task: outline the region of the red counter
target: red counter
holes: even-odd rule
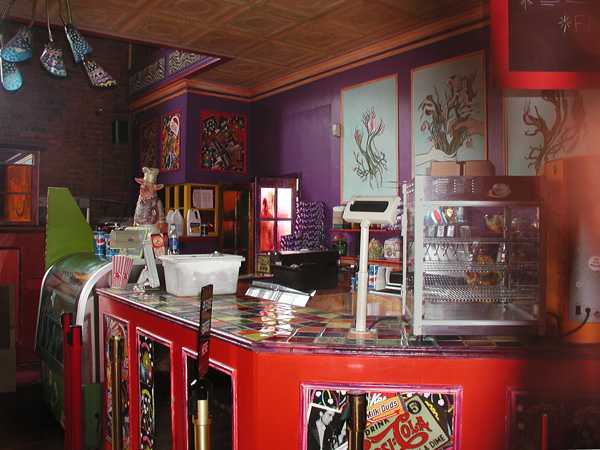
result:
[[[408,336],[398,322],[368,320],[378,331],[378,338],[359,342],[345,337],[352,317],[231,296],[214,297],[213,322],[210,352],[212,368],[231,376],[232,396],[232,444],[221,447],[244,450],[316,448],[308,442],[317,437],[315,421],[329,411],[328,438],[344,449],[342,437],[347,390],[368,391],[372,420],[366,449],[452,449],[471,450],[542,449],[546,439],[552,448],[600,448],[600,348],[596,346],[571,346],[548,340],[526,343],[510,339],[468,339],[454,338],[417,340]],[[161,448],[157,438],[146,435],[166,420],[154,396],[151,403],[139,393],[148,392],[149,368],[159,370],[142,354],[150,347],[164,346],[169,351],[171,440],[175,449],[188,449],[188,424],[187,402],[188,358],[195,356],[199,309],[197,299],[100,290],[99,303],[102,347],[111,335],[123,334],[128,346],[122,366],[122,391],[127,393],[123,407],[126,448],[137,449],[143,439],[148,448]],[[106,381],[107,361],[102,362],[101,378],[105,388],[104,426],[105,448],[110,448],[110,399],[112,388]]]

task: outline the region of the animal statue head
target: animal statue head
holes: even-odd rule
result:
[[[148,200],[152,198],[156,197],[156,192],[164,188],[164,184],[156,184],[157,179],[159,171],[157,168],[153,168],[143,167],[142,170],[144,174],[144,178],[135,178],[135,180],[140,186],[140,200]]]
[[[158,169],[154,168],[143,167],[142,170],[144,174],[144,178],[135,178],[135,180],[140,186],[140,191],[134,217],[134,221],[135,225],[153,225],[164,221],[164,212],[162,203],[157,195],[157,191],[163,189],[164,185],[156,183],[159,171]]]

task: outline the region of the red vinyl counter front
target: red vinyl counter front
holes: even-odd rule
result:
[[[213,303],[213,318],[210,354],[212,368],[232,378],[232,443],[221,443],[223,447],[242,450],[275,449],[313,449],[317,435],[315,422],[328,412],[325,436],[329,448],[344,448],[346,392],[357,390],[368,392],[370,422],[365,449],[475,450],[542,449],[547,439],[553,448],[598,448],[600,442],[600,355],[598,346],[571,346],[547,339],[527,343],[510,338],[428,338],[419,340],[409,336],[399,322],[368,320],[378,332],[376,340],[352,340],[346,336],[352,322],[351,316],[231,296],[215,296]],[[111,335],[121,334],[127,343],[122,369],[122,391],[127,393],[121,412],[127,416],[123,421],[125,448],[158,448],[157,441],[151,434],[161,413],[157,401],[143,398],[151,379],[147,369],[154,366],[144,354],[150,340],[168,348],[170,369],[170,418],[173,449],[190,449],[187,401],[188,359],[195,357],[199,310],[199,300],[166,295],[99,290],[101,347],[105,347]],[[103,448],[111,448],[110,382],[106,383],[108,361],[102,360],[101,378],[105,391]]]

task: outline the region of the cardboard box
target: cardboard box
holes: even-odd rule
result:
[[[450,161],[433,161],[431,164],[431,176],[495,176],[495,167],[490,161],[484,160],[469,160],[467,161],[458,162]]]
[[[431,164],[431,176],[461,176],[461,162],[445,161],[433,161]]]
[[[487,160],[471,160],[463,162],[462,176],[495,176],[495,169],[494,164]]]

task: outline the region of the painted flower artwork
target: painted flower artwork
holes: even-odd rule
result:
[[[542,115],[538,107],[532,106],[531,101],[526,102],[522,116],[525,127],[524,132],[525,136],[540,136],[543,140],[536,144],[530,144],[528,154],[524,157],[528,162],[528,166],[534,168],[537,174],[542,169],[545,162],[555,159],[561,155],[568,154],[572,152],[579,140],[583,119],[583,103],[581,94],[577,92],[571,98],[563,91],[543,91],[541,96],[542,100],[550,105],[553,111],[552,120]]]
[[[385,125],[382,118],[378,118],[373,107],[363,112],[361,125],[354,130],[354,138],[357,148],[354,153],[355,164],[353,170],[360,178],[363,181],[368,181],[370,187],[381,187],[383,183],[383,179],[384,175],[387,170],[387,162],[385,153],[377,149],[376,140],[385,130]]]
[[[472,135],[479,129],[478,124],[473,118],[473,113],[476,107],[475,103],[478,93],[474,85],[477,73],[473,72],[465,76],[452,75],[446,82],[446,87],[442,93],[436,86],[433,94],[427,95],[419,106],[421,124],[420,128],[422,132],[428,134],[428,139],[433,145],[435,149],[440,150],[450,157],[456,156],[458,149],[464,145],[471,148],[473,144]]]
[[[398,110],[397,77],[393,75],[346,87],[341,92],[343,131],[341,151],[341,201],[345,202],[356,196],[398,195]]]
[[[533,175],[540,174],[547,162],[577,153],[582,153],[582,138],[585,132],[586,116],[583,96],[580,91],[550,91],[526,92],[514,91],[506,96],[504,102],[506,126],[507,175]]]
[[[457,161],[486,159],[485,91],[483,53],[475,53],[413,70],[413,131],[414,175],[428,175],[432,161]]]

